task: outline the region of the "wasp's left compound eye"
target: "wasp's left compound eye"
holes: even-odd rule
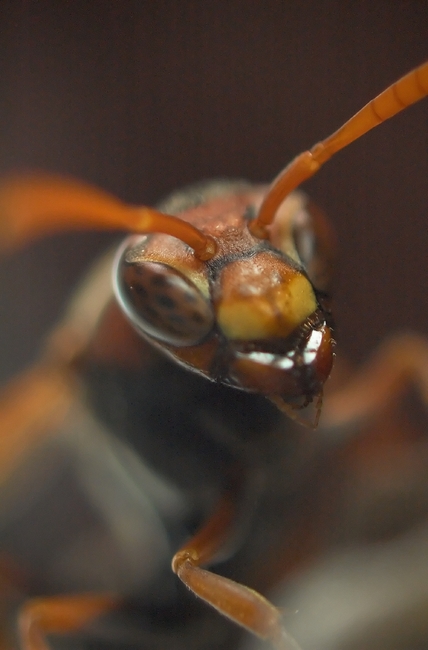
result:
[[[214,317],[211,305],[194,283],[179,271],[164,263],[149,261],[126,261],[126,250],[119,261],[117,268],[116,293],[122,307],[134,326],[145,334],[171,345],[180,347],[195,345],[207,336],[213,327]]]
[[[300,260],[314,286],[321,291],[329,291],[334,272],[336,254],[335,247],[335,237],[331,226],[322,213],[314,205],[296,212],[293,216],[291,230],[294,246]]]

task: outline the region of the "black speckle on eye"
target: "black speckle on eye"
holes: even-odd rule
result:
[[[167,283],[167,279],[165,276],[156,274],[151,277],[151,284],[158,287],[164,287]]]
[[[171,313],[173,314],[169,314],[168,318],[169,322],[174,323],[178,325],[183,325],[185,322],[184,318],[180,315],[176,314]]]
[[[159,306],[160,306],[167,309],[173,309],[176,307],[176,303],[174,299],[167,295],[163,294],[158,294],[155,296],[155,300]]]
[[[160,316],[157,310],[148,305],[145,306],[145,311],[147,315],[149,315],[153,320],[157,320],[161,317]]]
[[[191,316],[192,320],[196,323],[202,323],[204,322],[204,318],[203,317],[200,313],[196,312],[193,312]]]
[[[189,303],[194,303],[198,300],[197,299],[194,293],[190,292],[186,292],[183,297],[184,297],[185,301]]]
[[[147,298],[148,294],[147,291],[144,286],[143,286],[139,284],[136,284],[132,286],[132,289],[142,298]]]

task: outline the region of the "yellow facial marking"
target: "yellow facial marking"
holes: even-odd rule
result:
[[[307,278],[296,270],[289,267],[275,269],[271,274],[263,275],[263,280],[251,285],[248,283],[259,278],[249,278],[246,269],[240,269],[233,286],[228,285],[232,278],[231,274],[224,278],[224,286],[223,297],[217,306],[217,319],[220,327],[228,338],[238,340],[254,340],[268,338],[286,337],[312,313],[316,310],[317,304],[313,289]]]

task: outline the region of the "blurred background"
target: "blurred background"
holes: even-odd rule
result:
[[[101,2],[26,0],[0,3],[0,174],[15,169],[42,169],[70,174],[99,185],[130,202],[151,204],[180,186],[213,176],[268,181],[296,154],[333,131],[379,91],[428,57],[428,2],[424,0],[374,0],[349,3],[333,0],[318,3],[306,2],[223,0],[200,2],[182,0]],[[340,270],[336,296],[339,349],[358,362],[391,331],[410,329],[427,333],[428,295],[426,290],[428,191],[428,101],[411,108],[339,154],[304,188],[329,214],[339,234]],[[0,262],[0,377],[1,381],[29,363],[85,269],[111,239],[107,234],[72,234],[41,241]]]

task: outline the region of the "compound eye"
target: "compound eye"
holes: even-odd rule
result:
[[[179,347],[195,345],[207,336],[213,327],[214,317],[211,305],[194,283],[177,270],[167,264],[149,261],[126,262],[126,252],[118,262],[117,273],[116,292],[120,304],[131,321],[140,331],[165,343]]]
[[[331,227],[321,211],[310,205],[310,209],[304,209],[297,211],[293,218],[291,230],[295,248],[302,264],[315,288],[322,291],[329,291],[334,271],[336,254],[335,237]]]

